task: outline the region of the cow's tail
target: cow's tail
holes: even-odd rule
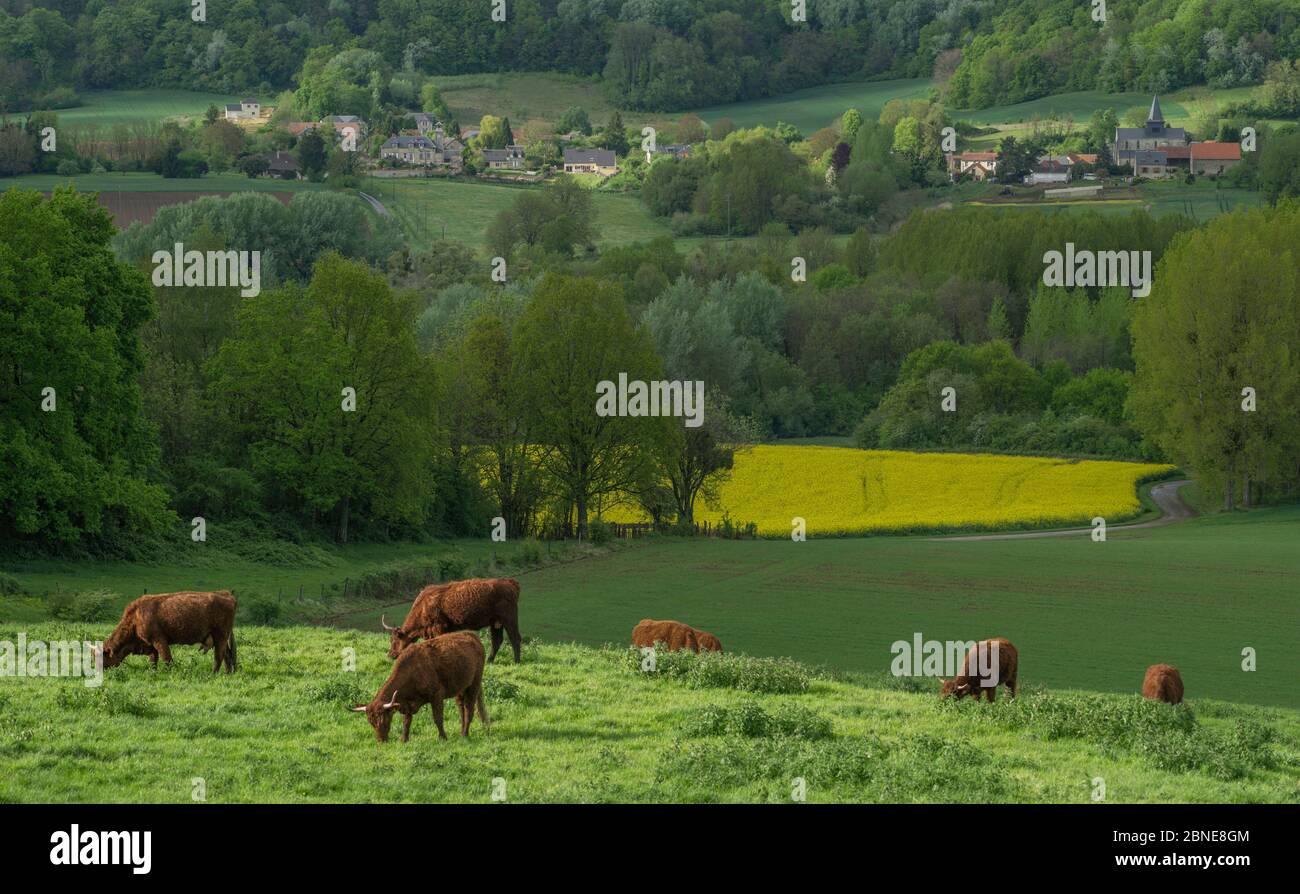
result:
[[[476,706],[479,718],[484,726],[485,732],[489,732],[491,723],[486,709],[483,688],[480,684],[476,698]]]
[[[231,670],[237,669],[238,665],[236,641],[234,632],[232,627],[229,638],[228,659]]]

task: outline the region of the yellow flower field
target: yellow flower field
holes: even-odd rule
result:
[[[725,510],[736,524],[756,522],[761,536],[789,536],[794,516],[805,518],[808,536],[919,530],[978,528],[990,529],[1086,523],[1098,515],[1111,523],[1138,514],[1137,482],[1173,469],[1164,465],[991,455],[867,451],[836,447],[763,445],[737,454],[731,480],[722,486],[717,509],[696,503],[696,521],[720,522]],[[607,521],[645,521],[632,507],[605,513]]]

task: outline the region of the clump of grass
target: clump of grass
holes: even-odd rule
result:
[[[718,736],[734,735],[749,738],[791,737],[812,740],[826,739],[832,737],[832,725],[830,720],[800,705],[780,702],[771,712],[756,702],[745,702],[734,706],[712,705],[697,709],[688,716],[683,728],[684,734],[689,737]]]
[[[485,676],[483,681],[485,702],[510,701],[520,699],[522,691],[518,684],[498,676]]]
[[[98,712],[110,715],[125,715],[139,717],[152,717],[157,713],[144,692],[134,688],[103,685],[96,687],[86,687],[82,685],[60,687],[54,702],[59,708],[81,712]]]
[[[369,702],[372,695],[364,691],[357,682],[354,673],[317,682],[306,687],[304,694],[306,698],[312,701],[348,707]]]
[[[1039,689],[1021,693],[1019,698],[1000,703],[997,710],[965,715],[1025,730],[1047,740],[1069,738],[1092,742],[1111,750],[1137,755],[1157,769],[1177,772],[1200,771],[1221,779],[1239,779],[1253,768],[1271,768],[1277,761],[1270,743],[1275,739],[1272,727],[1254,720],[1237,719],[1226,733],[1200,725],[1187,704],[1172,706],[1135,695],[1121,698],[1079,693],[1050,693]],[[943,702],[940,710],[959,711],[957,703]]]
[[[805,666],[787,658],[771,658],[711,652],[697,654],[687,651],[672,652],[657,646],[652,657],[633,645],[624,652],[624,666],[633,672],[650,674],[679,680],[691,688],[729,688],[764,694],[799,694],[807,691],[814,676],[813,672]]]

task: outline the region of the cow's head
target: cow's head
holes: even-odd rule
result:
[[[953,696],[960,699],[971,693],[971,686],[969,681],[959,678],[955,678],[950,680],[941,680],[941,688],[940,693],[942,698]]]
[[[367,705],[356,705],[351,709],[355,712],[364,712],[367,719],[373,727],[378,742],[387,742],[393,713],[397,706],[397,692],[395,691],[391,699],[386,703],[382,703],[378,696]]]
[[[717,637],[708,633],[698,632],[696,636],[700,650],[702,651],[723,652],[723,648]]]
[[[101,649],[96,651],[96,657],[102,654],[102,667],[106,669],[114,667],[122,663],[127,656],[144,652],[141,645],[133,634],[123,634],[116,629],[104,642]]]
[[[417,637],[405,631],[400,627],[393,627],[386,624],[386,617],[381,615],[381,624],[385,630],[389,631],[391,636],[390,647],[388,654],[389,659],[396,659],[408,647],[416,642]]]

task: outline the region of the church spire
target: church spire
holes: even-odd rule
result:
[[[1155,125],[1164,126],[1164,120],[1158,98],[1158,96],[1153,96],[1152,102],[1150,108],[1147,121],[1148,126]]]

